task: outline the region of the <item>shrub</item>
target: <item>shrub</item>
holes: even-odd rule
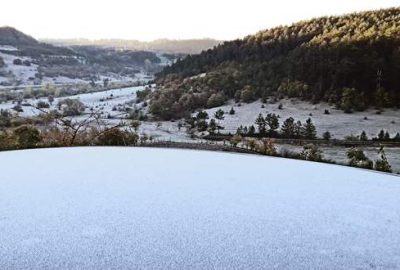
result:
[[[85,109],[84,105],[80,100],[76,99],[70,99],[66,98],[68,99],[64,99],[58,102],[58,106],[60,110],[62,110],[63,115],[66,116],[76,116],[82,114],[82,111],[83,113]]]
[[[384,150],[383,147],[381,147],[378,153],[380,154],[380,159],[376,160],[375,165],[375,170],[385,172],[392,172],[392,170],[391,166],[388,161]]]
[[[310,161],[322,161],[322,152],[316,145],[312,144],[309,144],[304,146],[303,150],[300,155],[302,159]]]
[[[113,129],[108,130],[101,134],[97,139],[97,143],[98,145],[111,146],[121,146],[136,145],[138,141],[138,137],[137,134],[121,130],[117,128],[113,128]]]
[[[36,147],[42,140],[39,130],[35,127],[27,125],[24,125],[17,128],[13,131],[13,138],[15,139],[16,147],[21,149],[30,148]]]
[[[259,145],[257,151],[261,153],[266,155],[275,156],[277,153],[276,147],[275,146],[272,141],[273,140],[267,139],[263,139],[261,145]]]
[[[38,106],[36,107],[41,109],[45,108],[50,108],[50,104],[46,102],[42,101],[38,101],[36,106]]]
[[[225,102],[225,98],[223,94],[217,93],[218,94],[213,94],[209,97],[207,101],[207,105],[205,105],[209,108],[217,107],[223,105]]]
[[[13,62],[14,65],[22,65],[22,60],[18,58],[16,59],[14,59]]]
[[[347,156],[349,160],[349,165],[354,167],[358,167],[362,168],[371,169],[373,168],[373,162],[367,158],[362,150],[354,147],[347,151]]]

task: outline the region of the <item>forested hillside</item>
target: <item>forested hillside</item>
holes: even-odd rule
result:
[[[228,99],[234,98],[239,101],[250,102],[259,98],[266,99],[271,96],[280,97],[286,96],[296,97],[314,102],[327,101],[348,112],[365,109],[369,106],[385,107],[400,106],[400,7],[390,9],[357,13],[333,17],[324,17],[296,23],[290,26],[282,26],[263,31],[240,40],[228,42],[194,56],[189,56],[166,68],[157,75],[161,90],[154,93],[150,109],[153,113],[164,118],[181,117],[196,108],[220,106]]]

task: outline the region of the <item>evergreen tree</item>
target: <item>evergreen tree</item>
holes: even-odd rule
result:
[[[298,138],[297,139],[302,137],[302,124],[300,120],[298,120],[294,125],[294,138]]]
[[[385,133],[384,130],[381,130],[378,135],[378,139],[379,141],[383,141],[385,137]]]
[[[240,127],[239,126],[236,132],[237,135],[244,135],[244,132],[242,124]]]
[[[199,120],[204,120],[209,118],[208,113],[205,111],[199,111],[197,114],[196,118]]]
[[[265,119],[267,124],[268,124],[270,131],[275,132],[279,127],[279,120],[276,114],[272,113],[268,113]]]
[[[390,135],[388,131],[386,131],[384,137],[384,141],[389,141],[390,139]]]
[[[365,131],[362,131],[360,135],[360,140],[363,141],[367,141],[368,139],[368,138]]]
[[[323,133],[323,139],[329,141],[331,138],[331,133],[328,131],[327,131]]]
[[[291,116],[284,121],[282,126],[281,129],[282,136],[286,138],[293,138],[295,134],[295,125],[294,121],[295,121]]]
[[[208,129],[210,133],[210,134],[214,134],[216,129],[217,129],[217,124],[215,120],[216,119],[211,119],[209,125],[208,124]]]
[[[393,139],[395,142],[400,142],[400,133],[396,133],[396,134]]]
[[[214,115],[217,120],[224,120],[224,111],[221,109],[220,109],[216,111]]]
[[[255,123],[258,127],[258,131],[261,136],[264,136],[266,133],[266,122],[264,118],[261,113],[260,113],[255,122]]]
[[[249,136],[253,136],[254,135],[256,131],[254,125],[252,125],[249,127],[248,134]]]
[[[302,132],[303,137],[307,139],[316,139],[316,128],[312,122],[311,118],[308,118],[306,121],[306,122],[303,127]]]

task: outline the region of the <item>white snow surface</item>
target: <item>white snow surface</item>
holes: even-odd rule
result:
[[[0,182],[0,269],[398,269],[400,265],[400,180],[394,176],[346,167],[268,157],[200,151],[147,148],[98,148],[43,149],[7,152],[0,152],[1,175]]]

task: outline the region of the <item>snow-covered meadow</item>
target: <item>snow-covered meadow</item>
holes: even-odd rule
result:
[[[400,183],[397,177],[379,173],[346,167],[260,156],[199,151],[138,148],[68,148],[0,152],[2,175],[0,182],[0,269],[396,269],[400,267]]]
[[[310,117],[317,128],[317,135],[321,137],[324,132],[328,131],[332,134],[333,138],[342,139],[346,136],[353,135],[360,135],[361,131],[366,131],[368,137],[375,137],[382,129],[389,132],[393,136],[400,131],[400,110],[390,109],[386,109],[377,115],[377,110],[370,109],[363,112],[356,112],[349,114],[345,113],[326,103],[312,104],[308,102],[292,99],[284,99],[274,103],[265,103],[262,109],[263,102],[257,101],[247,104],[242,102],[239,106],[232,101],[227,105],[206,110],[211,118],[217,110],[222,109],[225,113],[225,119],[219,122],[224,126],[226,130],[235,133],[237,129],[240,125],[246,126],[255,125],[255,120],[260,112],[264,117],[269,113],[274,113],[280,115],[280,124],[289,117],[305,122]],[[235,115],[229,115],[229,111],[233,107],[235,111]],[[329,110],[329,114],[324,114],[325,110]],[[282,104],[282,109],[277,108]]]

